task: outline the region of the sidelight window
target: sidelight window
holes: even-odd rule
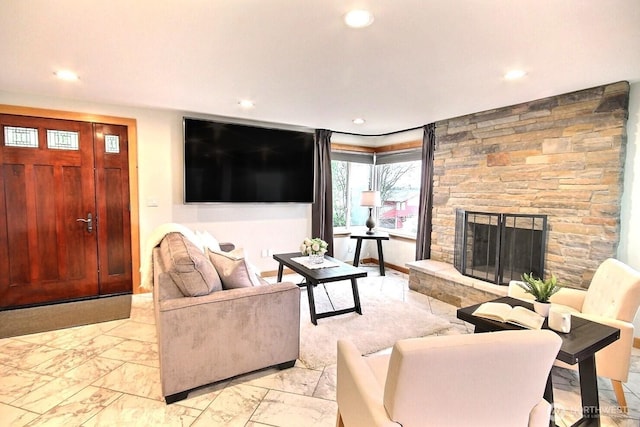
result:
[[[116,154],[120,152],[119,136],[117,135],[104,135],[105,141],[105,153]]]

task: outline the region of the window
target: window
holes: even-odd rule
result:
[[[367,159],[363,157],[360,161],[338,160],[332,160],[333,223],[334,229],[347,229],[353,226],[364,226],[365,222],[368,217],[368,209],[360,206],[360,195],[362,191],[370,189],[372,170],[372,164],[362,163]],[[345,158],[333,153],[332,157],[340,159]],[[373,156],[366,156],[371,159]]]
[[[382,206],[378,209],[377,222],[378,227],[408,235],[415,236],[417,232],[417,228],[421,175],[421,161],[413,161],[379,164],[375,168],[377,187],[381,194]]]
[[[377,155],[358,153],[332,152],[333,208],[333,226],[336,231],[347,230],[352,227],[363,226],[368,216],[368,209],[360,206],[360,195],[363,190],[375,189],[381,192],[382,206],[374,214],[378,228],[409,236],[416,236],[421,175],[420,149],[402,152],[385,153]]]

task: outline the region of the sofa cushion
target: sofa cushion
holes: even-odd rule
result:
[[[214,291],[221,290],[222,286],[220,278],[216,270],[207,255],[188,239],[179,233],[169,233],[163,239],[160,246],[162,251],[170,257],[171,261],[169,272],[175,284],[185,296],[192,297],[206,295]]]
[[[262,285],[244,256],[244,250],[241,248],[228,252],[209,251],[209,256],[213,264],[221,279],[223,289],[230,289]]]

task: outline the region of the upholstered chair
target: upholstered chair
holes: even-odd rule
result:
[[[575,315],[620,329],[620,339],[596,353],[596,371],[598,376],[610,378],[618,403],[623,410],[627,412],[627,406],[622,384],[628,380],[631,353],[634,337],[634,328],[633,321],[640,304],[640,273],[618,260],[610,258],[604,261],[597,269],[587,290],[564,288],[550,298],[552,304],[562,305],[570,309]],[[514,281],[509,284],[508,294],[513,297],[523,299],[531,299],[530,294],[526,294]],[[568,365],[557,360],[556,365],[572,369],[577,369],[577,365]]]
[[[519,330],[406,339],[396,342],[390,354],[379,354],[363,357],[353,343],[342,340],[338,341],[337,379],[338,427],[402,427],[490,425],[495,426],[549,426],[551,407],[543,398],[546,382],[562,341],[554,332],[547,330]]]

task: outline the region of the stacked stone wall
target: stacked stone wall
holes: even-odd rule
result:
[[[541,214],[548,215],[548,235],[545,265],[547,274],[555,274],[563,284],[574,287],[587,288],[598,264],[608,257],[615,257],[619,239],[621,198],[622,194],[629,93],[629,85],[626,81],[442,121],[436,123],[436,146],[434,162],[434,193],[431,259],[453,264],[456,207],[481,212]]]

